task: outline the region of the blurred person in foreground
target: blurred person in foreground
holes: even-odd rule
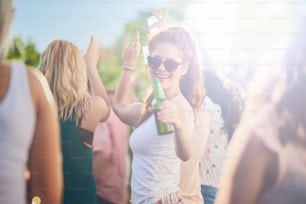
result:
[[[255,204],[300,204],[306,202],[306,113],[305,107],[306,103],[305,89],[306,83],[306,40],[305,36],[306,32],[306,24],[304,22],[290,46],[281,64],[281,68],[275,71],[274,76],[270,75],[267,79],[258,80],[262,86],[255,86],[242,117],[242,119],[236,131],[230,144],[220,185],[220,190],[217,195],[216,204],[238,204],[242,203]]]
[[[129,135],[130,131],[129,127],[118,118],[115,113],[111,110],[109,117],[105,122],[98,124],[96,130],[95,128],[93,143],[93,168],[96,185],[98,200],[98,204],[127,204],[129,200],[128,190],[130,169],[130,159],[128,154],[129,140]],[[109,99],[111,100],[114,94],[113,90],[108,92]]]
[[[135,43],[129,44],[124,51],[124,63],[120,82],[115,93],[113,104],[114,111],[122,121],[131,126],[136,127],[130,138],[130,145],[133,152],[132,171],[131,185],[132,193],[132,204],[148,203],[165,204],[175,203],[176,204],[183,203],[182,199],[178,196],[180,173],[180,167],[181,161],[187,161],[190,157],[192,152],[191,150],[192,134],[194,130],[194,114],[198,109],[204,98],[204,91],[202,83],[195,41],[190,33],[184,27],[169,27],[155,34],[149,41],[149,45],[148,68],[153,79],[159,80],[168,102],[161,106],[156,117],[164,123],[172,123],[175,131],[164,135],[158,135],[154,116],[151,109],[152,95],[143,103],[124,103],[128,97],[132,87],[132,79],[135,75],[135,67],[137,63],[140,52],[139,34],[137,32]]]
[[[92,148],[93,134],[98,122],[106,120],[109,114],[109,103],[107,95],[97,70],[98,56],[95,40],[92,36],[88,49],[84,58],[80,49],[70,42],[62,40],[56,40],[51,43],[42,54],[39,68],[45,76],[48,82],[57,105],[61,128],[61,137],[63,156],[64,194],[63,203],[68,204],[72,204],[97,203],[96,192],[96,188],[92,170]],[[90,94],[88,91],[88,79],[90,84]]]
[[[0,106],[0,147],[2,152],[0,158],[0,203],[11,204],[21,204],[30,203],[33,197],[39,198],[44,204],[60,204],[62,201],[62,160],[60,146],[60,142],[59,127],[55,103],[47,83],[42,74],[36,70],[32,69],[27,69],[22,63],[14,62],[11,63],[4,61],[5,53],[7,46],[9,34],[9,30],[15,13],[12,0],[1,0],[0,3]],[[27,185],[25,174],[26,170],[28,172]]]

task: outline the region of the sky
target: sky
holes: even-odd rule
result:
[[[233,63],[252,63],[262,53],[267,52],[271,53],[284,45],[273,43],[286,36],[290,31],[289,27],[293,25],[292,14],[305,13],[306,9],[304,0],[297,0],[294,2],[287,0],[282,1],[276,0],[247,1],[241,0],[236,1],[226,0],[198,0],[185,11],[186,23],[190,25],[201,40],[208,51],[220,64]],[[81,49],[86,50],[91,34],[96,37],[99,46],[111,46],[122,34],[126,23],[137,18],[140,12],[163,8],[171,0],[14,0],[16,14],[12,28],[12,36],[18,36],[25,40],[29,39],[34,42],[40,52],[44,50],[50,42],[56,39],[62,39],[71,41]]]
[[[12,36],[18,36],[25,40],[30,40],[35,43],[39,51],[44,50],[50,42],[56,39],[64,39],[72,42],[82,49],[86,49],[91,35],[95,36],[99,44],[110,46],[123,32],[125,23],[135,19],[141,11],[149,11],[155,8],[160,8],[168,1],[165,0],[84,0],[14,0],[14,4],[16,13],[11,32]]]
[[[251,65],[264,58],[277,58],[282,55],[292,37],[300,20],[305,21],[306,11],[305,0],[270,0],[250,1],[240,0],[236,1],[228,0],[216,0],[212,1],[197,1],[197,4],[190,5],[185,14],[186,21],[190,20],[189,24],[191,24],[195,32],[204,43],[204,47],[211,57],[212,55],[214,60],[218,66],[235,66],[240,64],[243,70],[247,66]]]

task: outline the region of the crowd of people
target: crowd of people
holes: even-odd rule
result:
[[[135,70],[141,54],[140,34],[136,31],[134,41],[123,48],[123,62],[120,80],[115,91],[107,91],[99,75],[97,67],[99,55],[95,38],[91,37],[88,48],[85,54],[73,43],[63,40],[53,40],[43,52],[37,69],[28,68],[20,62],[10,62],[5,60],[10,28],[15,12],[12,0],[0,0],[0,148],[4,151],[0,157],[0,203],[13,204],[34,203],[38,201],[45,204],[204,204],[269,204],[297,204],[306,203],[306,195],[303,190],[306,185],[306,127],[305,112],[306,98],[303,91],[306,81],[305,41],[306,24],[301,22],[298,32],[286,50],[280,64],[271,65],[278,75],[272,77],[270,75],[248,90],[247,99],[243,99],[237,86],[230,80],[202,62],[197,43],[192,33],[183,26],[163,26],[148,39],[147,71],[150,79],[159,81],[166,100],[157,110],[153,110],[152,103],[156,94],[150,93],[144,102],[131,99],[133,92],[133,80],[137,74]],[[157,121],[164,124],[171,124],[174,130],[160,136],[157,130]],[[129,146],[133,157],[130,165]]]

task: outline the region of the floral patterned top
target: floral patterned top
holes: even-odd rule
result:
[[[202,106],[211,115],[210,132],[208,138],[207,144],[202,157],[200,161],[200,177],[202,185],[207,185],[212,186],[217,188],[220,176],[222,171],[221,167],[225,157],[227,142],[228,144],[228,136],[224,129],[224,122],[222,116],[222,111],[220,105],[216,104],[208,97],[206,97],[204,102]]]

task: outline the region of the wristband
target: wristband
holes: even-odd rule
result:
[[[123,69],[123,70],[128,71],[134,71],[135,69],[124,66]]]

